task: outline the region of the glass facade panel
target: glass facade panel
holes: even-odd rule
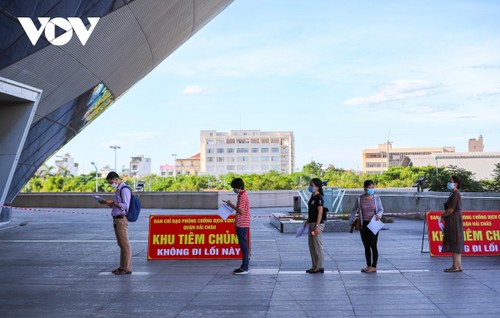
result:
[[[112,104],[114,99],[107,88],[102,84],[98,84],[97,86],[81,95],[77,98],[63,105],[31,126],[13,178],[6,202],[10,202],[17,194],[43,163],[50,156],[70,140]]]

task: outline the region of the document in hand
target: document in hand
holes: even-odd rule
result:
[[[375,216],[374,215],[367,226],[372,232],[376,235],[381,228],[383,228],[384,224],[381,220],[379,220],[377,221]]]
[[[229,216],[230,215],[235,214],[236,211],[230,207],[230,206],[225,203],[224,203],[222,204],[221,204],[217,211],[218,215],[223,219],[226,220]]]
[[[438,224],[441,231],[444,232],[444,220],[442,220],[441,215],[438,219]]]
[[[309,226],[307,225],[301,225],[303,226],[298,226],[296,230],[296,238],[297,238],[307,233],[309,228]]]
[[[92,196],[95,200],[99,201],[103,201],[105,200],[101,197],[97,195],[94,195]]]

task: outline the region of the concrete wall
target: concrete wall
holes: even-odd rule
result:
[[[223,200],[230,200],[236,203],[236,193],[226,192],[174,192],[163,193],[141,192],[134,193],[140,197],[143,208],[172,209],[217,209]],[[386,213],[441,211],[444,203],[448,197],[449,193],[430,192],[386,191],[377,189],[377,194],[380,195]],[[56,208],[93,208],[104,207],[91,198],[93,193],[31,193],[18,195],[12,206],[23,207]],[[298,196],[297,191],[248,191],[252,208],[278,207],[288,207],[291,212],[293,209],[293,197]],[[500,210],[500,194],[492,193],[463,193],[463,210]],[[342,205],[342,211],[350,211],[357,197],[361,194],[363,190],[347,190]],[[105,198],[112,198],[113,194],[107,193],[98,194]]]
[[[444,202],[448,199],[449,192],[434,192],[398,191],[382,190],[376,189],[377,193],[381,198],[385,213],[423,212],[430,211],[442,211]],[[500,210],[500,195],[497,193],[462,193],[462,209],[472,211],[483,211]],[[352,208],[359,195],[364,192],[361,190],[347,190],[344,198],[342,208],[343,211],[351,211]]]
[[[238,196],[232,192],[224,191],[226,192],[133,192],[139,197],[144,208],[167,209],[217,209],[223,200],[230,200],[235,204]],[[13,207],[62,208],[93,208],[104,207],[91,197],[96,193],[22,193],[14,200]],[[293,206],[293,197],[297,195],[297,191],[249,191],[248,194],[252,208]],[[106,199],[112,199],[114,194],[108,193],[99,193],[100,196]]]

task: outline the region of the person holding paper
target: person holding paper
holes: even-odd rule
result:
[[[373,180],[366,180],[364,183],[364,193],[356,200],[350,216],[350,224],[354,223],[357,213],[359,215],[361,226],[360,235],[365,251],[365,256],[367,267],[363,268],[360,272],[371,273],[376,272],[378,257],[378,247],[377,249],[378,233],[376,235],[369,229],[368,224],[374,216],[377,221],[380,220],[384,211],[380,197],[374,194],[375,190],[375,186]]]
[[[131,197],[131,189],[121,180],[116,172],[112,171],[107,174],[106,179],[109,185],[116,190],[114,200],[100,200],[99,203],[107,205],[111,208],[111,215],[113,219],[113,225],[118,246],[120,247],[120,267],[112,271],[113,274],[118,275],[126,275],[132,273],[132,254],[131,247],[128,235],[128,227],[127,212],[129,208]]]
[[[322,233],[324,229],[324,224],[326,220],[326,214],[323,209],[324,201],[323,196],[322,181],[318,178],[313,178],[310,182],[308,190],[312,193],[311,197],[308,203],[308,218],[304,223],[304,227],[308,226],[308,242],[312,263],[312,267],[305,272],[312,274],[324,273],[324,257],[322,237]]]
[[[231,181],[231,186],[237,195],[237,201],[236,206],[229,200],[225,203],[236,211],[235,221],[236,231],[242,254],[242,265],[233,271],[233,274],[240,275],[248,274],[249,270],[249,253],[248,234],[250,226],[250,204],[248,196],[244,187],[244,181],[240,178],[236,178]]]
[[[463,271],[462,267],[461,256],[464,251],[464,233],[462,215],[462,202],[460,190],[462,185],[460,177],[456,176],[451,176],[446,187],[451,191],[449,198],[445,204],[445,212],[440,216],[445,222],[443,232],[444,236],[443,237],[442,252],[452,252],[452,265],[450,268],[444,269],[444,272],[461,272]]]

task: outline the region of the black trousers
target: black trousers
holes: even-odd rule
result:
[[[360,231],[361,239],[364,246],[365,251],[365,255],[367,267],[376,267],[378,260],[378,248],[377,250],[378,232],[376,236],[367,226],[370,221],[363,221],[362,227]]]

